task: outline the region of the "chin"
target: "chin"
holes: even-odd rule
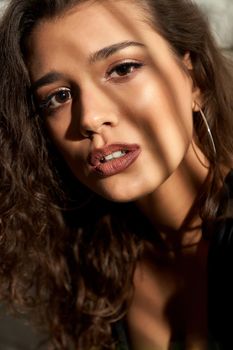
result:
[[[114,202],[123,203],[130,202],[134,202],[148,195],[149,195],[155,191],[155,186],[146,186],[145,188],[145,183],[143,186],[132,184],[132,186],[120,184],[119,186],[113,185],[111,187],[107,188],[102,188],[94,191],[96,192],[101,196],[110,201]]]
[[[106,199],[113,202],[124,203],[131,202],[137,200],[140,196],[135,195],[126,193],[122,190],[121,192],[117,192],[117,193],[114,191],[109,192],[107,191],[96,191],[97,194]]]
[[[116,176],[100,179],[91,183],[86,183],[86,186],[90,188],[94,192],[106,199],[113,202],[134,202],[151,194],[163,183],[170,174],[170,173],[163,171],[157,172],[159,171],[149,169],[149,170],[144,172],[138,171],[132,174],[120,174]]]

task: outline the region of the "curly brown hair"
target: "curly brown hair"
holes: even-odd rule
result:
[[[152,240],[149,225],[133,204],[121,204],[111,203],[88,190],[75,179],[47,137],[43,124],[36,110],[31,96],[30,81],[24,58],[25,44],[35,25],[43,19],[61,15],[69,8],[86,0],[11,0],[0,24],[0,149],[0,172],[1,176],[0,193],[0,298],[20,310],[33,311],[40,323],[47,326],[51,339],[52,349],[68,349],[72,346],[79,349],[89,349],[93,346],[100,348],[110,348],[115,346],[112,340],[112,324],[126,314],[133,290],[132,278],[136,262],[143,248],[143,242]],[[218,206],[218,190],[222,167],[231,168],[233,151],[233,80],[230,64],[216,46],[205,19],[193,2],[186,0],[133,0],[143,9],[150,24],[156,30],[169,42],[178,59],[189,50],[193,65],[193,78],[196,85],[201,89],[204,103],[204,110],[216,144],[217,156],[213,154],[206,130],[198,117],[193,119],[200,146],[210,162],[209,182],[205,186],[198,198],[198,208],[205,224],[215,217]],[[135,225],[135,217],[139,218]],[[158,237],[157,244],[161,244]]]

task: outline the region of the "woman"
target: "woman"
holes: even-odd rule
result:
[[[41,324],[48,326],[54,349],[130,348],[135,350],[166,349],[178,346],[187,349],[207,349],[219,343],[229,349],[231,329],[221,316],[231,312],[231,291],[227,268],[230,264],[229,248],[232,225],[230,214],[230,185],[233,149],[232,128],[233,97],[232,92],[232,76],[226,60],[217,49],[205,21],[194,4],[184,0],[91,1],[65,0],[11,0],[1,24],[1,83],[0,87],[1,141],[1,297],[11,305],[34,312]]]

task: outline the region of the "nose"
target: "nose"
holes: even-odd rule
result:
[[[119,121],[116,105],[111,97],[105,92],[91,89],[90,92],[83,92],[81,99],[81,109],[80,130],[81,134],[85,137],[89,137],[95,134],[101,133],[104,128],[109,127],[113,127],[117,125]]]

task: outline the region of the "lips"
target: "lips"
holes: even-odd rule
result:
[[[139,145],[135,144],[112,144],[100,149],[97,149],[90,153],[88,157],[88,162],[91,166],[93,171],[103,176],[110,176],[118,173],[123,171],[131,165],[137,158],[141,151]]]

